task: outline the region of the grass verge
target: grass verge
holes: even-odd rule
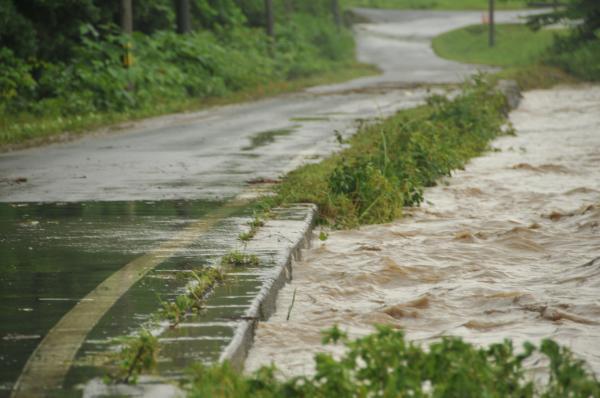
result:
[[[403,207],[417,205],[423,200],[422,191],[424,187],[434,185],[439,177],[450,175],[453,169],[462,168],[468,160],[486,150],[490,140],[505,132],[502,127],[506,121],[505,115],[507,110],[504,97],[493,89],[481,76],[464,85],[462,93],[451,100],[443,96],[431,96],[425,106],[402,111],[384,121],[364,127],[347,142],[343,144],[345,149],[318,163],[304,166],[290,173],[278,187],[274,197],[264,199],[263,206],[274,206],[302,202],[318,204],[320,221],[338,228],[349,228],[365,224],[389,222],[402,215]]]
[[[373,66],[356,62],[341,65],[338,70],[321,73],[308,77],[284,81],[277,81],[224,95],[197,99],[191,98],[185,99],[163,100],[158,99],[151,107],[123,111],[95,112],[67,117],[23,115],[7,116],[0,121],[0,152],[57,142],[70,140],[86,133],[93,133],[94,129],[104,128],[116,131],[124,128],[123,123],[136,121],[146,118],[180,112],[189,112],[202,110],[212,107],[254,100],[285,93],[297,91],[307,87],[325,84],[341,82],[364,76],[378,74],[379,70]]]
[[[554,35],[564,33],[564,31],[544,30],[534,31],[522,24],[504,24],[496,26],[496,44],[493,48],[488,46],[488,26],[482,25],[474,25],[454,30],[435,37],[432,42],[432,46],[437,55],[441,57],[465,63],[482,64],[506,67],[528,66],[538,61],[543,54],[552,46]]]
[[[491,49],[488,45],[487,26],[475,25],[454,30],[440,35],[433,39],[432,46],[437,55],[443,58],[466,63],[482,64],[503,67],[503,70],[490,76],[490,81],[495,82],[500,79],[512,79],[517,81],[523,90],[539,88],[548,88],[561,83],[577,83],[579,79],[560,68],[543,63],[544,59],[552,48],[556,35],[562,37],[567,34],[566,30],[547,30],[533,31],[524,25],[504,24],[497,26],[497,45]]]
[[[341,359],[325,353],[315,355],[315,374],[311,376],[301,376],[282,381],[276,377],[276,367],[264,367],[252,375],[245,376],[233,371],[227,363],[210,367],[198,366],[192,372],[193,383],[188,396],[195,397],[243,398],[248,397],[349,397],[545,397],[549,398],[570,397],[591,397],[600,395],[600,384],[586,368],[585,363],[574,358],[568,349],[561,347],[551,340],[544,340],[539,347],[526,342],[521,352],[516,352],[510,340],[480,348],[456,338],[445,337],[425,348],[405,340],[403,332],[380,326],[375,334],[351,341],[336,326],[324,333],[323,344],[343,343],[347,347]],[[544,371],[548,381],[541,385],[536,385],[527,377],[524,364],[529,360],[540,357],[549,365]]]

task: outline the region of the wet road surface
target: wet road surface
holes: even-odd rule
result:
[[[72,142],[0,154],[0,288],[3,310],[0,314],[0,396],[7,396],[28,357],[51,327],[98,285],[126,265],[159,247],[189,225],[219,211],[221,204],[246,191],[248,179],[275,178],[305,162],[313,162],[339,148],[334,131],[347,135],[355,131],[357,119],[383,116],[422,103],[428,90],[420,85],[432,83],[456,83],[479,68],[437,59],[429,47],[429,38],[441,31],[480,21],[480,13],[362,12],[377,22],[357,26],[358,56],[363,61],[377,64],[384,71],[382,75],[340,85],[317,87],[300,93],[192,113],[167,116],[134,123],[119,132],[95,134]],[[151,288],[138,305],[124,304],[110,311],[124,312],[120,319],[134,321],[120,324],[115,333],[126,333],[138,327],[161,302],[156,297],[157,285],[150,283]],[[165,255],[163,262],[156,260],[157,270],[181,267],[185,261],[194,261],[205,252],[183,249],[182,253]],[[216,240],[203,241],[188,242],[191,248],[222,248]],[[229,244],[235,240],[236,218],[229,220],[230,228],[216,228],[224,236],[230,234]],[[517,13],[506,13],[499,17],[515,20]],[[138,296],[148,289],[133,289]],[[167,283],[165,289],[175,289]]]
[[[523,104],[510,115],[518,135],[499,138],[491,144],[496,150],[474,160],[462,171],[425,192],[425,202],[421,208],[409,209],[405,218],[389,224],[331,233],[327,241],[306,252],[304,260],[294,265],[294,281],[280,292],[278,310],[270,320],[259,325],[254,345],[246,365],[248,371],[273,362],[288,376],[313,371],[311,356],[320,349],[320,331],[337,323],[354,337],[371,332],[373,324],[387,324],[405,330],[410,340],[428,342],[445,335],[460,336],[471,342],[484,345],[511,337],[518,346],[528,340],[536,343],[550,337],[567,346],[588,362],[595,373],[600,376],[600,176],[600,86],[543,90],[526,93]],[[285,319],[295,290],[295,303],[290,321]]]
[[[69,143],[9,153],[0,154],[0,202],[32,201],[145,200],[186,199],[219,200],[237,195],[244,187],[247,180],[259,177],[274,178],[306,161],[312,161],[337,149],[334,130],[348,135],[354,132],[356,119],[387,115],[401,108],[411,107],[422,102],[428,91],[413,85],[436,83],[458,83],[479,68],[438,59],[431,50],[429,39],[439,32],[459,26],[481,22],[481,13],[398,12],[362,11],[379,23],[359,25],[357,29],[358,55],[362,61],[375,64],[384,71],[383,75],[334,86],[317,87],[301,93],[281,96],[260,101],[153,119],[139,123],[129,131],[88,137]],[[272,142],[251,146],[254,137],[274,131],[287,131],[286,135],[274,136]],[[499,20],[517,20],[518,12],[499,13]]]

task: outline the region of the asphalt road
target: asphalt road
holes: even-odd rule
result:
[[[377,65],[383,71],[382,75],[359,79],[343,84],[315,87],[295,94],[285,95],[254,102],[210,109],[199,112],[166,116],[132,124],[116,132],[97,133],[71,142],[0,154],[0,202],[54,202],[185,199],[222,200],[233,197],[243,191],[249,180],[259,178],[275,178],[307,161],[315,161],[339,148],[334,133],[351,134],[356,130],[356,119],[378,117],[420,103],[427,96],[426,84],[459,82],[481,68],[438,59],[430,48],[430,38],[442,32],[481,21],[481,12],[443,12],[358,10],[357,12],[373,22],[356,25],[358,59]],[[498,21],[515,21],[519,12],[498,12]]]

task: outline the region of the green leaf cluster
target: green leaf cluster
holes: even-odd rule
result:
[[[449,176],[453,170],[462,168],[468,160],[486,150],[490,140],[508,131],[504,130],[506,106],[504,97],[493,89],[482,77],[478,77],[464,85],[461,93],[452,99],[439,95],[430,97],[425,106],[401,112],[381,122],[365,126],[349,140],[348,146],[339,153],[319,163],[305,166],[289,174],[279,187],[277,196],[271,200],[276,204],[300,202],[310,202],[318,205],[321,221],[337,227],[355,227],[359,225],[388,222],[400,216],[404,207],[418,205],[423,199],[423,188],[434,185],[440,177]]]
[[[523,349],[517,352],[509,340],[486,347],[477,347],[458,338],[446,337],[424,348],[405,339],[403,332],[379,325],[376,332],[368,336],[352,341],[336,326],[324,333],[324,343],[345,343],[345,354],[339,359],[330,354],[320,353],[314,357],[316,373],[311,376],[300,376],[285,380],[277,379],[275,366],[265,367],[253,374],[247,376],[237,373],[227,364],[215,365],[211,367],[197,366],[192,370],[193,383],[189,397],[263,397],[336,397],[340,398],[387,397],[474,397],[538,397],[551,398],[574,397],[594,397],[600,395],[600,384],[587,369],[585,363],[575,358],[570,351],[551,340],[544,340],[539,348],[530,343],[524,344]],[[527,376],[526,362],[535,359],[544,358],[549,364],[546,374],[548,382],[538,386]]]
[[[600,81],[600,3],[596,0],[568,0],[565,5],[551,12],[532,16],[528,18],[528,23],[532,28],[537,29],[550,24],[559,23],[566,23],[571,26],[569,35],[556,36],[554,46],[544,58],[545,62],[551,65],[557,66],[582,79],[593,81]]]
[[[116,358],[116,371],[108,376],[107,381],[114,382],[130,383],[135,384],[140,374],[155,371],[157,364],[157,359],[159,348],[158,339],[148,331],[144,330],[136,337],[123,338],[122,347]]]

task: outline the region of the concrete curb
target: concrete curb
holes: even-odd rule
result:
[[[244,362],[253,343],[255,329],[259,321],[267,320],[274,312],[276,308],[276,301],[279,290],[292,278],[292,263],[301,259],[301,250],[309,247],[317,213],[317,207],[311,204],[303,205],[309,208],[309,212],[302,225],[300,238],[285,249],[284,254],[278,257],[272,273],[269,279],[265,280],[260,291],[253,300],[249,309],[244,317],[243,324],[238,327],[230,343],[221,354],[219,362],[228,361],[236,370],[243,370]]]

